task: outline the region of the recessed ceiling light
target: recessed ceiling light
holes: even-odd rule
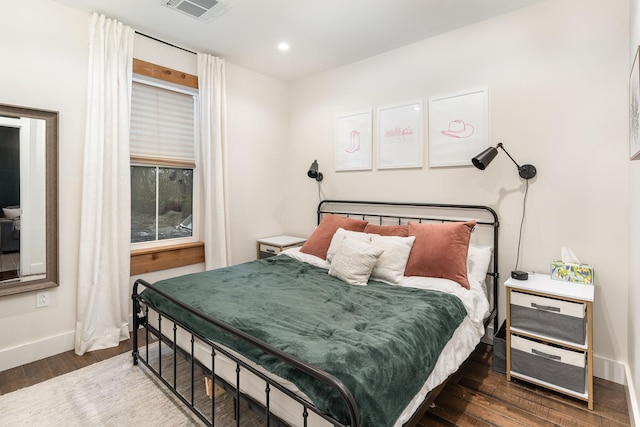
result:
[[[285,52],[283,51],[288,51],[290,47],[288,43],[284,42],[282,42],[278,44],[278,48],[279,50]]]

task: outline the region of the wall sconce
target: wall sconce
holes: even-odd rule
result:
[[[323,181],[323,175],[322,173],[318,171],[318,164],[317,160],[314,160],[309,169],[307,173],[308,177],[312,178],[319,182]]]
[[[473,165],[480,170],[484,170],[496,156],[498,152],[498,148],[502,149],[513,162],[517,166],[520,177],[526,180],[526,182],[523,203],[522,218],[520,224],[520,229],[518,237],[518,242],[515,268],[511,273],[511,277],[518,280],[528,280],[528,273],[523,271],[518,270],[520,259],[520,252],[522,244],[523,227],[524,223],[529,182],[528,180],[536,176],[537,170],[533,165],[527,164],[520,166],[504,148],[502,143],[498,143],[496,147],[489,147],[472,159]]]
[[[498,143],[496,147],[490,147],[485,150],[473,158],[472,162],[475,167],[483,171],[496,156],[498,152],[498,148],[502,149],[513,162],[517,166],[520,177],[521,177],[527,180],[535,177],[537,172],[535,167],[531,164],[527,164],[520,166],[504,148],[502,143]]]

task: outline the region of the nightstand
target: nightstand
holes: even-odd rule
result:
[[[526,280],[522,281],[511,278],[505,281],[507,305],[506,332],[506,370],[507,380],[515,378],[527,381],[556,391],[586,401],[589,409],[593,410],[593,314],[594,286],[551,280],[549,275],[533,274]]]
[[[285,235],[278,235],[280,236],[275,236],[263,238],[257,240],[257,258],[261,259],[276,255],[285,249],[293,247],[301,246],[305,243],[307,239],[303,238]]]

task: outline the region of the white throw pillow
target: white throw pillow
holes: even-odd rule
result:
[[[482,246],[473,244],[469,244],[467,260],[467,277],[474,279],[477,283],[481,284],[486,294],[486,277],[491,260],[492,254],[492,248],[489,246]]]
[[[375,265],[383,250],[368,243],[349,237],[345,237],[342,241],[334,255],[329,270],[329,274],[353,285],[366,285],[368,280]]]
[[[411,249],[415,240],[415,236],[406,237],[394,236],[384,236],[374,235],[370,243],[384,251],[379,258],[371,274],[371,279],[383,281],[392,284],[398,284],[404,275],[404,272]]]
[[[21,211],[20,213],[20,208],[2,208],[5,217],[12,220],[20,217]]]
[[[338,228],[334,234],[331,241],[330,245],[327,251],[326,260],[330,262],[335,254],[343,239],[347,237],[358,240],[364,242],[370,242],[370,235],[366,233],[362,232],[358,232],[346,230],[342,228]]]

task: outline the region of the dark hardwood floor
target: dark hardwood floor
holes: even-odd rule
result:
[[[73,350],[53,356],[1,372],[0,373],[0,395],[8,393],[70,372],[118,355],[127,352],[131,352],[131,340],[124,340],[117,347],[85,353],[83,356],[77,356]]]
[[[597,378],[594,379],[594,411],[588,410],[586,403],[522,381],[508,382],[506,376],[494,372],[491,368],[492,346],[481,343],[471,356],[451,379],[436,400],[434,405],[422,419],[420,426],[597,426],[630,426],[624,386]]]
[[[507,382],[505,376],[491,370],[491,346],[480,344],[471,357],[451,379],[436,400],[433,406],[421,420],[420,426],[577,426],[598,426],[609,427],[630,425],[624,388],[620,385],[596,378],[594,411],[587,410],[586,403],[522,382]],[[29,386],[131,350],[131,343],[128,339],[115,348],[87,353],[80,358],[71,351],[15,368],[0,372],[0,395]]]

